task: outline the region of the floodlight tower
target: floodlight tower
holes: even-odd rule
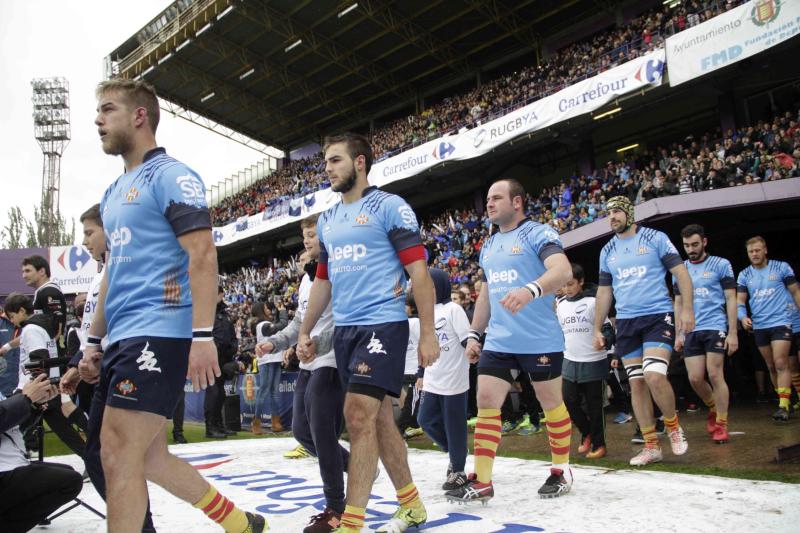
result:
[[[69,87],[66,78],[42,78],[32,80],[34,133],[43,153],[41,205],[42,214],[39,223],[43,241],[41,245],[54,245],[60,218],[60,165],[61,157],[70,139]]]

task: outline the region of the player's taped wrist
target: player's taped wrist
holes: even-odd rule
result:
[[[741,303],[740,303],[738,304],[737,305],[737,316],[740,321],[747,317],[746,305]]]
[[[86,344],[90,346],[101,346],[102,340],[102,338],[100,337],[93,336],[89,335],[86,340]]]
[[[474,340],[478,342],[480,341],[481,334],[477,331],[473,329],[470,329],[468,334],[466,338],[468,339],[466,340]]]
[[[209,342],[213,341],[213,326],[208,326],[210,327],[193,328],[192,333],[192,342]]]
[[[541,297],[543,291],[542,287],[538,284],[539,283],[535,281],[525,285],[525,288],[530,292],[534,299]]]

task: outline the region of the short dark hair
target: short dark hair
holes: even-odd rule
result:
[[[571,263],[572,275],[574,279],[581,281],[585,279],[585,273],[583,267],[579,264],[575,263]]]
[[[347,152],[353,160],[360,155],[365,156],[365,168],[368,175],[373,161],[373,152],[369,141],[365,136],[351,132],[344,133],[325,137],[323,145],[323,156],[330,146],[334,144],[345,143],[347,148]]]
[[[31,299],[25,295],[17,292],[13,292],[7,296],[5,302],[4,309],[6,313],[16,313],[20,311],[20,309],[25,309],[28,315],[33,315],[33,304]]]
[[[37,271],[44,269],[47,277],[49,278],[51,274],[50,267],[48,261],[43,257],[39,255],[31,255],[23,259],[21,263],[22,266],[30,265]]]
[[[95,204],[88,209],[80,216],[79,221],[83,224],[86,220],[93,222],[97,225],[101,227],[103,226],[102,219],[100,212],[100,203]]]
[[[522,206],[523,212],[526,208],[526,193],[524,188],[518,180],[514,178],[501,178],[493,183],[505,182],[508,184],[510,200],[513,202],[513,199],[518,196],[521,197],[522,202]]]
[[[681,234],[682,237],[685,238],[691,237],[693,235],[698,235],[702,238],[705,238],[705,234],[703,226],[696,224],[690,224],[682,229]]]

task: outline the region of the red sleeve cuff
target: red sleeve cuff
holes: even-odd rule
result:
[[[327,264],[325,263],[318,263],[317,266],[316,273],[316,277],[324,280],[328,280],[328,273]]]
[[[405,266],[419,260],[426,261],[426,255],[424,246],[420,244],[421,245],[416,245],[406,249],[398,251],[397,254],[402,264]]]

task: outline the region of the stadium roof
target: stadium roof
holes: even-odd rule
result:
[[[414,106],[425,90],[475,78],[476,73],[503,59],[530,54],[532,64],[544,39],[556,33],[617,4],[612,0],[217,0],[178,0],[107,57],[106,76],[139,77],[153,84],[164,99],[261,142],[284,149],[292,149],[332,131],[366,125],[372,119],[392,109]]]

